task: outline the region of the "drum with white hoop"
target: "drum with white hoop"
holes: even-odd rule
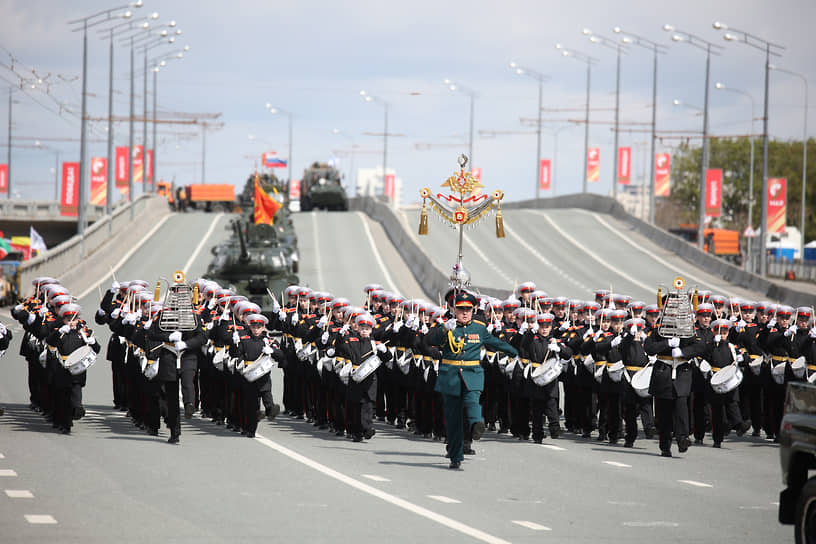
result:
[[[785,376],[785,370],[787,363],[785,362],[781,362],[774,364],[772,360],[771,373],[772,377],[775,383],[780,384],[784,384]]]
[[[344,363],[342,367],[337,372],[338,377],[344,384],[348,384],[352,371],[352,365],[349,363]]]
[[[583,358],[583,364],[586,370],[590,373],[594,374],[595,368],[594,360],[593,356],[591,354],[587,355]]]
[[[603,374],[605,370],[607,362],[602,361],[600,362],[594,362],[594,368],[593,372],[595,381],[600,384],[602,381]]]
[[[146,363],[144,367],[143,372],[144,376],[149,380],[154,379],[158,373],[159,364],[158,360],[146,360]]]
[[[406,375],[410,373],[411,364],[413,361],[413,355],[412,350],[408,349],[403,350],[405,351],[398,351],[397,359],[396,363],[402,374]]]
[[[763,358],[761,356],[759,357],[752,358],[748,364],[748,368],[750,369],[751,373],[755,375],[755,376],[759,376],[761,371],[761,366],[763,362]]]
[[[558,358],[551,358],[540,365],[533,370],[531,376],[534,383],[538,386],[547,386],[559,377],[563,370],[563,366],[561,362]]]
[[[357,368],[352,371],[351,377],[356,383],[360,383],[377,370],[382,363],[381,359],[376,355],[372,355],[360,364]]]
[[[72,375],[77,375],[84,372],[96,362],[97,355],[89,345],[84,345],[67,356],[63,361],[63,367],[67,369]]]
[[[512,378],[516,367],[521,364],[519,357],[516,356],[509,359],[504,369],[504,373],[508,378]]]
[[[612,363],[608,363],[606,366],[606,370],[607,374],[611,381],[618,383],[621,381],[625,367],[624,362],[619,361]]]
[[[216,369],[220,371],[224,370],[224,363],[228,357],[228,350],[225,346],[223,347],[215,347],[215,353],[213,357],[213,364]]]
[[[631,379],[631,385],[636,394],[642,398],[646,398],[650,396],[649,389],[652,373],[652,366],[648,365],[634,373]]]
[[[804,378],[807,370],[806,360],[804,356],[801,356],[795,360],[791,362],[791,368],[793,373],[796,378]]]
[[[744,375],[737,365],[730,365],[720,369],[719,371],[715,372],[711,378],[710,384],[715,393],[722,394],[728,393],[737,388],[742,381]]]
[[[243,375],[246,380],[250,382],[256,381],[263,376],[269,373],[275,365],[275,363],[269,355],[263,354],[257,359],[247,363],[243,369]]]
[[[698,362],[698,367],[703,376],[707,378],[711,375],[712,371],[712,367],[708,361],[703,359]]]

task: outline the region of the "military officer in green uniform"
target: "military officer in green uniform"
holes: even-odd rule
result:
[[[480,352],[483,345],[495,351],[500,351],[516,356],[518,351],[509,344],[489,333],[484,325],[472,321],[473,309],[478,303],[475,296],[466,292],[461,292],[455,297],[454,308],[455,317],[433,328],[426,337],[426,345],[439,347],[442,357],[434,390],[442,394],[446,429],[451,469],[458,469],[464,457],[463,448],[464,437],[463,412],[466,413],[473,440],[478,440],[484,431],[479,398],[484,386],[484,373],[480,363]]]

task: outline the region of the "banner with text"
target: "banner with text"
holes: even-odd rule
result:
[[[144,180],[143,173],[144,175],[144,164],[143,145],[136,145],[133,149],[133,177],[134,183],[142,183]]]
[[[666,153],[658,153],[655,157],[655,197],[666,197],[670,196],[670,154]]]
[[[146,157],[146,162],[147,182],[152,183],[154,179],[153,168],[153,149],[147,150]]]
[[[541,159],[539,169],[539,186],[541,190],[551,190],[551,159]]]
[[[620,147],[618,150],[618,165],[617,180],[618,184],[626,185],[630,184],[631,178],[631,147]]]
[[[768,187],[767,232],[772,233],[781,233],[785,231],[786,221],[786,178],[768,178]]]
[[[0,194],[8,193],[8,164],[0,164]]]
[[[129,148],[126,146],[122,147],[116,147],[115,156],[115,181],[117,187],[128,187],[129,161]]]
[[[587,182],[599,182],[600,164],[600,152],[599,148],[589,148],[587,155]]]
[[[77,216],[79,191],[79,162],[66,162],[62,164],[62,185],[60,214],[66,216]]]
[[[720,217],[721,213],[722,197],[722,169],[708,169],[706,172],[706,182],[705,213],[707,217]]]
[[[289,184],[289,194],[290,200],[296,199],[300,199],[301,193],[300,180],[291,180]]]
[[[385,190],[385,195],[392,199],[394,198],[395,188],[395,174],[387,174],[385,177],[385,185],[384,192]]]
[[[97,157],[91,159],[91,184],[90,203],[94,205],[106,205],[107,181],[107,159]]]

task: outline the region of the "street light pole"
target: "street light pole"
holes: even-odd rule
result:
[[[474,123],[475,101],[476,92],[472,89],[447,79],[442,82],[452,91],[459,91],[470,96],[469,136],[468,147],[469,158],[468,163],[470,167],[471,172],[475,165],[473,153],[474,137]]]
[[[387,172],[387,159],[388,125],[388,117],[389,103],[375,96],[368,94],[365,90],[361,90],[359,94],[366,102],[379,102],[384,108],[384,122],[383,145],[383,190],[385,193]],[[392,198],[392,206],[396,201],[396,187],[394,187],[395,194]]]
[[[511,61],[509,64],[510,68],[515,70],[516,74],[521,75],[525,75],[538,81],[537,132],[535,178],[536,182],[535,189],[535,197],[538,201],[540,197],[540,185],[541,143],[542,121],[543,95],[543,82],[550,80],[549,76],[528,68],[520,66],[516,63]]]
[[[113,128],[113,81],[114,59],[114,50],[113,29],[109,29],[109,81],[108,104],[108,123],[107,146],[107,163],[106,196],[105,212],[109,219],[108,224],[108,234],[112,235],[112,201],[113,203],[115,168],[113,150],[113,143],[114,139]]]
[[[134,124],[135,108],[134,85],[134,53],[133,38],[131,35],[130,42],[130,103],[129,126],[129,133],[128,160],[129,164],[128,173],[128,201],[130,204],[130,219],[134,220],[134,210],[132,205],[133,201],[134,185],[134,163],[133,159],[134,139]]]
[[[9,86],[8,114],[8,137],[7,160],[7,171],[6,175],[7,183],[7,197],[10,201],[12,197],[12,118],[13,86]]]

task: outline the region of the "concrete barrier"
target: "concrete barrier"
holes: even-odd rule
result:
[[[74,293],[80,293],[97,279],[105,262],[115,262],[130,249],[148,229],[135,229],[131,227],[135,224],[151,226],[170,212],[166,198],[149,194],[142,194],[133,202],[134,220],[130,216],[130,206],[121,206],[113,213],[111,218],[105,217],[97,221],[87,229],[84,237],[76,235],[42,254],[21,264],[18,270],[18,280],[21,294],[28,294],[32,279],[41,276],[49,276],[58,278]]]

